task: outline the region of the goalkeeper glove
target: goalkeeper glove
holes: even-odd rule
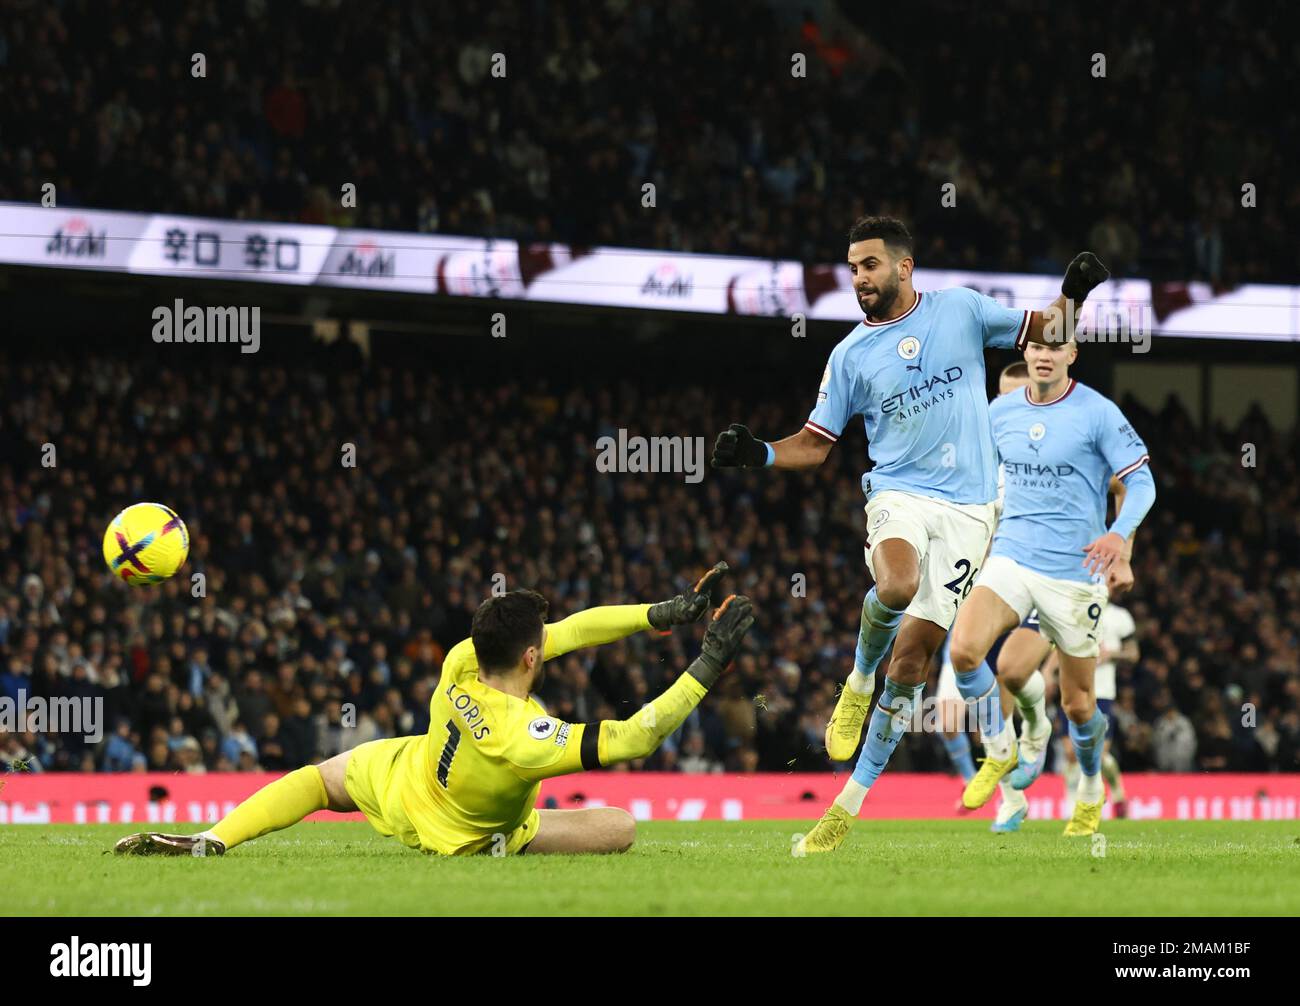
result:
[[[1093,289],[1109,278],[1109,272],[1095,254],[1087,250],[1078,254],[1072,261],[1067,268],[1061,289],[1063,294],[1072,301],[1082,302]]]
[[[710,595],[716,583],[729,569],[728,564],[724,561],[718,563],[697,582],[689,595],[678,595],[670,600],[651,605],[647,617],[652,627],[662,631],[676,625],[688,624],[697,621],[703,616],[710,606]]]
[[[712,687],[737,654],[749,629],[754,621],[752,602],[745,595],[730,595],[714,613],[704,638],[700,655],[687,669],[697,681],[706,688]]]
[[[712,466],[716,468],[737,467],[764,467],[767,461],[767,443],[755,438],[745,425],[734,423],[717,437],[711,461]]]

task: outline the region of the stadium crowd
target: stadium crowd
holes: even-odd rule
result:
[[[577,375],[535,374],[525,385],[449,364],[332,369],[306,355],[296,366],[196,367],[55,352],[39,361],[0,361],[0,700],[36,695],[102,698],[106,739],[91,746],[79,734],[0,734],[0,757],[30,770],[173,771],[288,769],[374,738],[426,730],[429,698],[445,651],[468,634],[473,610],[495,585],[536,587],[550,599],[553,619],[593,605],[667,599],[719,558],[735,569],[727,587],[753,596],[760,618],[736,666],[675,737],[640,767],[691,772],[828,769],[821,733],[851,662],[866,575],[860,551],[862,432],[847,433],[824,467],[804,475],[708,472],[699,486],[676,475],[598,472],[595,441],[602,435],[711,435],[741,416],[768,436],[799,428],[803,396],[766,397],[762,406],[692,383],[610,382],[597,390]],[[1284,557],[1300,554],[1299,444],[1275,434],[1257,412],[1238,429],[1201,436],[1176,402],[1155,415],[1128,401],[1125,410],[1151,447],[1161,503],[1137,537],[1135,592],[1125,601],[1139,628],[1140,660],[1120,665],[1117,752],[1126,770],[1300,770],[1300,573]],[[698,629],[645,635],[553,660],[541,697],[552,714],[580,722],[630,715],[682,671],[698,644]],[[166,502],[185,517],[193,540],[187,568],[162,586],[132,590],[105,571],[100,538],[113,512],[145,498]],[[899,747],[897,769],[945,769],[937,734],[914,733]],[[1241,444],[1255,444],[1258,466],[1242,468]],[[54,466],[38,464],[45,442],[58,447]],[[343,464],[345,444],[356,446],[356,467]]]
[[[929,0],[866,15],[857,7],[823,1],[817,20],[797,3],[752,4],[741,18],[728,6],[669,0],[654,2],[374,4],[324,0],[160,5],[143,0],[17,0],[0,24],[0,199],[35,201],[55,182],[60,205],[157,211],[829,261],[841,259],[844,223],[870,209],[913,221],[922,265],[1059,272],[1080,245],[1093,247],[1118,275],[1224,283],[1293,280],[1299,265],[1300,193],[1283,137],[1300,134],[1297,106],[1268,99],[1300,90],[1280,11],[1244,4],[1129,5],[1114,19],[1068,5],[1014,3],[978,9],[950,0]],[[343,184],[357,185],[357,208],[340,205]],[[941,186],[955,184],[956,206],[940,204]],[[645,183],[657,186],[654,209],[642,205]]]

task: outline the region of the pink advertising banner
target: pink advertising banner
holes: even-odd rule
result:
[[[95,823],[211,823],[276,775],[227,773],[202,775],[144,774],[11,773],[0,777],[0,824]],[[564,808],[619,805],[641,820],[815,820],[844,783],[844,775],[812,774],[695,775],[671,773],[582,773],[545,782],[540,805]],[[1128,817],[1135,819],[1198,820],[1294,820],[1300,817],[1300,774],[1130,774],[1126,776]],[[863,818],[910,819],[957,817],[961,784],[954,778],[936,774],[884,774],[863,809]],[[1045,775],[1028,791],[1031,819],[1062,818],[1066,809],[1061,778]],[[315,819],[338,820],[346,816],[321,813]],[[973,817],[992,817],[992,803]]]

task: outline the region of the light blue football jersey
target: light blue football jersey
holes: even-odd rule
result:
[[[1072,379],[1061,397],[1047,403],[1032,403],[1027,388],[997,398],[990,406],[993,432],[1005,473],[1004,504],[990,554],[1007,556],[1026,567],[1053,578],[1086,582],[1095,579],[1083,565],[1085,546],[1104,533],[1109,476],[1125,477],[1149,462],[1147,447],[1118,407],[1102,394]]]
[[[990,426],[983,352],[986,347],[1024,349],[1031,312],[1005,308],[990,298],[964,287],[934,292],[918,292],[915,305],[898,319],[886,322],[862,321],[831,353],[818,396],[805,428],[835,442],[853,415],[863,416],[873,468],[863,475],[862,484],[867,497],[889,488],[963,504],[980,504],[992,501],[997,495],[996,455]]]

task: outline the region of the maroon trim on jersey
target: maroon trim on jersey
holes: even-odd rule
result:
[[[864,317],[863,324],[872,327],[881,327],[894,324],[906,318],[919,307],[923,294],[917,290],[915,303],[905,312],[897,318],[886,321],[873,321]]]
[[[1026,309],[1021,327],[1017,335],[1014,346],[1017,351],[1022,351],[1027,347],[1031,318],[1031,312]]]
[[[1076,379],[1070,379],[1067,389],[1059,397],[1047,402],[1034,402],[1030,396],[1029,386],[1025,386],[1025,398],[1028,403],[1036,407],[1046,407],[1057,403],[1065,399],[1072,393],[1077,383]]]
[[[1116,473],[1115,477],[1121,480],[1145,464],[1149,463],[1149,455],[1145,454],[1138,460]]]
[[[833,443],[837,442],[838,437],[829,431],[808,419],[805,424],[805,428],[829,440]]]

